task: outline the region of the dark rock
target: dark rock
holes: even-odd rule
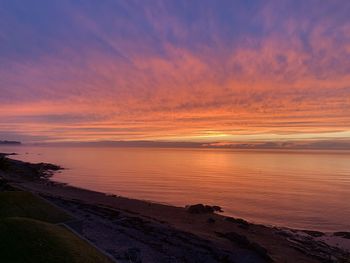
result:
[[[0,153],[0,170],[6,171],[6,173],[15,175],[16,177],[20,177],[27,180],[33,181],[35,180],[46,179],[53,175],[53,173],[64,168],[57,165],[46,163],[31,163],[7,158],[8,153]]]
[[[7,180],[0,177],[0,192],[3,191],[15,191],[16,189],[10,185],[9,185]]]
[[[310,230],[303,230],[301,231],[311,236],[316,237],[320,237],[325,235],[323,232]]]
[[[288,238],[294,236],[292,234],[286,231],[281,230],[277,230],[275,233],[278,235]]]
[[[265,260],[272,261],[272,259],[269,255],[267,249],[263,247],[259,244],[255,242],[253,242],[250,244],[250,248],[252,249],[265,259]]]
[[[350,239],[350,232],[340,231],[341,232],[336,232],[332,234],[335,236],[337,236],[342,237],[346,239]]]
[[[1,171],[5,171],[9,169],[10,165],[10,164],[7,158],[5,156],[7,155],[0,155],[0,171],[3,170]]]
[[[317,241],[310,237],[304,237],[306,236],[296,234],[289,237],[288,239],[291,243],[291,247],[301,252],[306,255],[317,259],[321,262],[348,262],[349,256],[348,252],[340,248],[334,246],[330,246],[325,243],[321,241]]]
[[[32,173],[34,178],[48,178],[53,175],[54,172],[63,169],[63,168],[57,165],[52,164],[48,163],[34,163],[36,164],[30,163],[25,163],[30,170],[31,168]]]
[[[249,225],[249,224],[246,220],[239,218],[238,219],[237,217],[236,222],[243,225]]]
[[[212,208],[213,208],[215,212],[223,212],[222,208],[219,206],[212,206]]]
[[[240,218],[226,217],[225,216],[225,220],[229,222],[232,222],[238,224],[240,228],[247,229],[249,228],[250,223],[245,220]]]
[[[218,235],[227,239],[235,243],[240,246],[245,248],[249,247],[250,243],[247,237],[243,235],[239,234],[235,232],[229,232],[227,233],[217,233]]]
[[[114,251],[114,255],[116,259],[125,260],[129,262],[137,263],[141,263],[142,261],[141,257],[141,253],[140,249],[135,247],[136,248],[129,248],[123,251],[122,251],[115,253]]]
[[[216,234],[219,236],[223,237],[233,242],[239,246],[243,248],[252,250],[256,252],[259,256],[263,258],[268,262],[273,262],[272,258],[269,255],[267,249],[263,247],[259,244],[255,242],[251,242],[246,236],[239,234],[235,232],[221,233],[217,232]]]
[[[188,212],[194,214],[198,214],[213,213],[215,212],[214,208],[212,206],[200,204],[195,204],[197,205],[190,205],[186,207]]]
[[[211,224],[216,222],[216,220],[212,218],[208,218],[207,220],[208,221],[206,222]]]
[[[249,229],[249,225],[245,225],[239,224],[238,227],[242,229],[246,229],[245,230]]]

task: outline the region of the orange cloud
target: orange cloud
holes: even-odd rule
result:
[[[141,139],[216,140],[246,136],[258,135],[262,138],[276,138],[280,135],[293,137],[298,134],[308,133],[320,138],[327,132],[342,132],[350,130],[350,39],[345,36],[350,34],[349,20],[336,27],[332,19],[315,24],[304,18],[299,20],[290,18],[280,21],[268,3],[259,16],[266,30],[266,36],[244,34],[229,45],[218,32],[213,32],[211,39],[206,42],[197,41],[190,47],[183,44],[197,29],[189,27],[175,16],[166,16],[163,5],[159,4],[162,11],[156,14],[149,9],[145,11],[150,26],[157,34],[161,43],[156,52],[152,46],[153,40],[147,33],[127,22],[127,18],[117,17],[108,22],[127,35],[122,38],[112,32],[103,31],[104,25],[81,13],[76,14],[72,20],[97,38],[104,46],[86,44],[75,50],[71,41],[62,46],[57,53],[48,53],[35,59],[28,60],[21,58],[7,63],[7,68],[1,68],[0,76],[3,81],[1,91],[7,95],[0,98],[0,131],[39,136],[52,140],[135,140]],[[215,25],[213,14],[208,11],[208,30]],[[179,43],[168,40],[168,30],[176,37]],[[307,40],[296,34],[306,31]]]

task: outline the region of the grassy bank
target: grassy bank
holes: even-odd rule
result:
[[[102,255],[95,249],[63,227],[41,221],[19,217],[15,218],[0,218],[0,252],[1,262],[6,263],[82,263],[107,263],[111,262],[106,257]]]
[[[0,262],[3,263],[110,263],[111,261],[88,243],[80,238],[64,227],[56,224],[66,222],[72,219],[67,213],[44,200],[28,192],[23,191],[19,191],[8,185],[2,179],[0,191]]]
[[[67,221],[71,219],[69,215],[62,211],[51,205],[47,202],[39,198],[28,192],[20,191],[5,191],[0,193],[0,218],[13,217],[24,217],[43,221],[51,223],[59,223]]]

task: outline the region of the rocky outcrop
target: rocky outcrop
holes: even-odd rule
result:
[[[190,205],[186,206],[187,211],[192,214],[202,214],[218,212],[222,212],[222,210],[220,206],[212,206],[200,204],[196,204],[194,205]]]

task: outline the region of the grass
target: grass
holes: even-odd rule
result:
[[[111,260],[87,242],[63,226],[56,224],[66,222],[73,218],[61,209],[56,207],[43,199],[28,192],[17,190],[0,177],[0,263],[111,263]],[[7,158],[0,154],[0,173],[13,169]],[[40,170],[43,165],[47,167],[47,164],[41,164],[34,166],[30,167],[30,169]]]
[[[28,192],[20,191],[7,191],[3,192],[0,192],[0,219],[8,217],[25,217],[39,220],[52,223],[58,223],[67,221],[72,218],[63,211],[53,206],[47,202],[39,198]]]
[[[111,261],[86,242],[75,235],[63,227],[56,225],[31,219],[21,218],[2,218],[0,221],[0,261],[3,263],[86,263],[110,263]]]
[[[22,191],[5,191],[0,193],[0,263],[7,263],[78,263],[110,263],[111,261],[89,244],[64,227],[54,224],[65,222],[72,219],[69,215],[42,199],[28,192]]]

